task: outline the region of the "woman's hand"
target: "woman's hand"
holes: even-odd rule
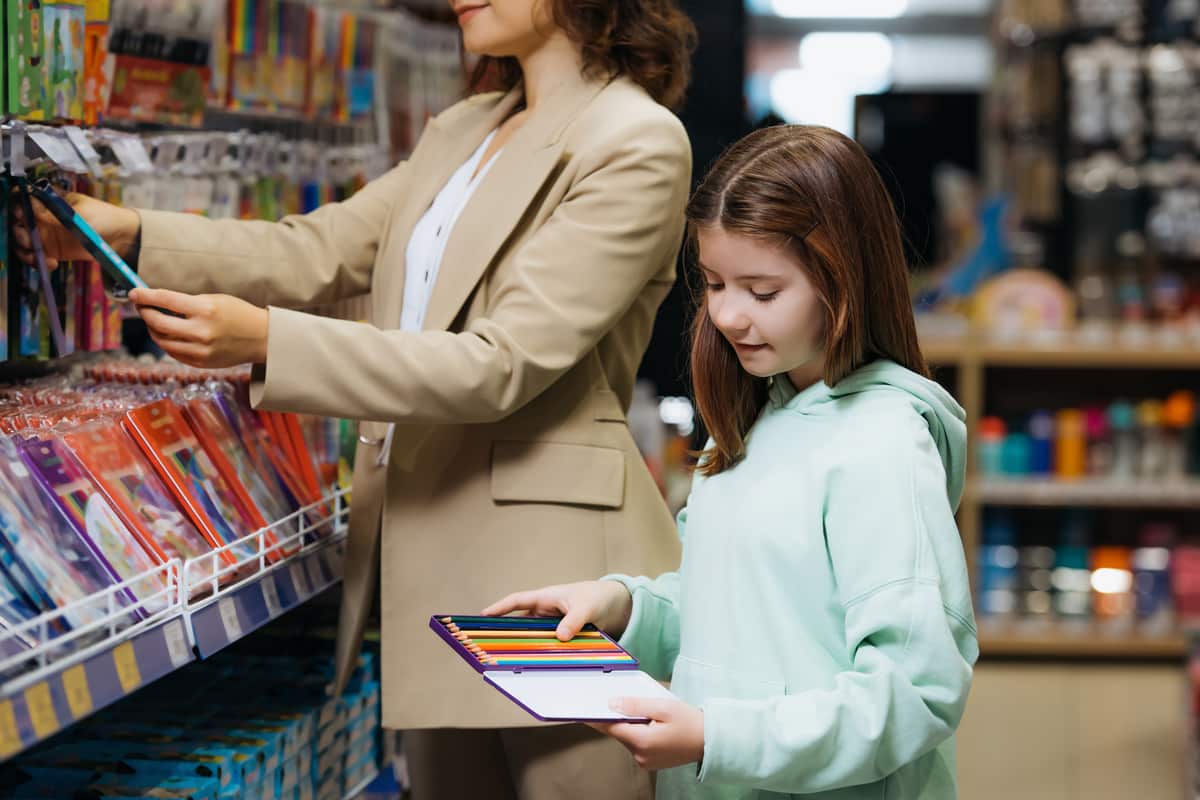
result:
[[[189,295],[165,290],[135,289],[130,295],[156,344],[168,354],[183,363],[200,368],[223,368],[248,363],[266,363],[269,311],[227,295]]]
[[[482,613],[489,616],[499,616],[515,611],[524,611],[534,615],[545,616],[564,615],[557,629],[557,637],[563,641],[571,640],[589,621],[613,636],[620,636],[628,624],[632,608],[632,597],[623,584],[613,581],[590,581],[551,586],[536,590],[514,593],[486,608]]]
[[[704,722],[702,710],[681,701],[652,698],[622,698],[613,701],[611,706],[614,711],[632,717],[647,718],[651,720],[650,724],[628,723],[591,724],[593,728],[617,740],[629,750],[640,767],[650,770],[661,770],[702,761],[704,753]]]
[[[124,258],[128,256],[141,227],[140,216],[135,210],[123,208],[79,193],[66,193],[64,197],[77,213],[82,217]],[[91,256],[72,233],[68,230],[34,197],[32,205],[48,266],[54,269],[59,261],[92,260]],[[18,202],[10,202],[13,221],[12,232],[17,257],[25,264],[34,264],[33,243],[22,204]]]

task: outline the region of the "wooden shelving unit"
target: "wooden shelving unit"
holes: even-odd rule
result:
[[[998,632],[983,632],[980,636],[980,650],[983,657],[1017,657],[1021,658],[1154,660],[1183,659],[1188,651],[1187,638],[1181,634],[1162,636],[1136,635],[1117,636],[1099,632],[1079,633],[1050,630],[1038,633]]]
[[[1169,508],[1200,508],[1200,480],[1175,481],[1115,480],[1110,479],[1069,481],[1037,478],[1026,479],[986,478],[975,477],[969,482],[966,492],[974,501],[984,505],[999,505],[1021,507]]]
[[[966,411],[970,429],[969,443],[975,442],[975,427],[986,414],[986,386],[989,371],[997,369],[1050,370],[1200,370],[1200,347],[1166,346],[1160,343],[1137,348],[1120,344],[1092,345],[1067,340],[1050,342],[1002,343],[973,339],[924,338],[921,345],[928,361],[943,378],[950,369],[953,392]],[[1200,509],[1200,480],[1168,482],[1085,480],[1070,482],[1047,479],[984,479],[976,475],[974,453],[968,453],[968,480],[957,518],[972,575],[980,542],[984,508],[997,505],[1035,508],[1076,507],[1145,509]],[[1187,651],[1187,638],[1182,634],[1155,637],[1142,635],[1116,636],[1102,632],[1051,630],[1032,633],[1018,630],[981,632],[981,654],[985,657],[1016,657],[1040,659],[1183,659]]]

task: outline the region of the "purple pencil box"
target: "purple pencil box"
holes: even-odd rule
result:
[[[638,660],[606,633],[589,624],[570,642],[559,642],[555,633],[560,618],[532,617],[485,617],[466,615],[436,615],[430,618],[430,628],[492,686],[540,721],[557,722],[650,722],[611,711],[609,701],[619,697],[673,697],[669,691],[647,674],[638,669]]]

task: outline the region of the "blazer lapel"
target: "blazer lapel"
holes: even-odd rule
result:
[[[563,160],[562,130],[607,84],[578,78],[566,81],[551,93],[505,145],[460,216],[448,241],[425,316],[425,330],[444,330],[449,327],[501,248],[517,228],[538,193]],[[466,148],[450,167],[447,178],[476,148]],[[488,134],[488,129],[479,136],[474,147]]]
[[[521,87],[517,87],[497,100],[471,108],[449,120],[435,118],[429,122],[422,140],[410,160],[413,173],[408,193],[397,205],[397,214],[388,233],[389,240],[396,242],[396,249],[389,254],[389,265],[381,274],[374,291],[378,295],[376,305],[380,312],[375,321],[381,328],[399,327],[404,292],[407,244],[417,223],[456,170],[471,156],[491,131],[509,116],[522,97]]]

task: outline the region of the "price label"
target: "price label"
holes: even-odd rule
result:
[[[154,166],[140,138],[136,136],[121,136],[113,138],[110,144],[115,155],[122,164],[134,172],[147,173],[154,171]]]
[[[71,713],[76,720],[81,719],[91,713],[94,707],[87,676],[84,666],[80,664],[65,671],[62,676],[63,683]]]
[[[142,682],[132,642],[126,642],[113,649],[113,656],[119,681],[124,692],[129,693],[140,687]]]
[[[307,575],[301,562],[291,563],[289,571],[294,586],[300,600],[307,599],[312,590]]]
[[[6,759],[16,754],[21,748],[21,742],[11,701],[5,699],[0,705],[0,759]]]
[[[24,694],[26,703],[35,733],[38,738],[46,738],[57,732],[60,726],[52,701],[49,684],[43,681],[27,689]]]
[[[91,143],[82,129],[76,126],[66,126],[62,129],[68,140],[82,158],[93,176],[100,177],[102,173],[102,159]]]
[[[66,171],[82,174],[88,172],[88,168],[74,148],[66,138],[55,131],[48,130],[44,131],[30,131],[29,136],[38,146],[50,161]]]
[[[270,617],[273,618],[278,617],[282,612],[282,606],[278,595],[276,583],[273,575],[267,575],[260,583],[265,603]]]
[[[169,657],[173,667],[178,668],[187,663],[191,660],[191,650],[187,640],[186,634],[181,620],[175,620],[164,626],[164,635]]]
[[[227,597],[221,599],[218,604],[219,612],[228,642],[231,642],[242,637],[242,628],[238,617],[236,604],[233,598]]]

